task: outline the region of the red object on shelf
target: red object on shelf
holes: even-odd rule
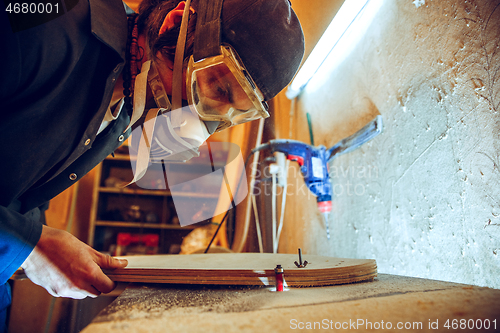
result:
[[[149,247],[157,247],[159,243],[159,235],[155,234],[140,234],[122,233],[118,233],[117,240],[117,246],[128,246],[132,244],[143,244]]]

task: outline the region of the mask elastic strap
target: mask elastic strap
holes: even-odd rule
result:
[[[182,77],[183,64],[188,22],[189,17],[191,0],[187,0],[184,8],[180,30],[177,42],[175,55],[172,88],[172,105],[171,118],[173,127],[180,127],[183,121],[182,116],[182,88],[185,83]]]
[[[142,65],[140,74],[137,75],[134,88],[135,92],[133,98],[133,110],[130,122],[126,129],[123,131],[125,132],[132,127],[135,122],[141,117],[143,113],[145,108],[146,98],[146,91],[148,74],[150,69],[151,61],[147,61]]]
[[[139,142],[139,146],[134,173],[134,177],[131,182],[130,182],[122,187],[125,187],[134,183],[141,179],[146,172],[149,164],[149,159],[152,137],[158,111],[158,109],[150,109],[147,114],[143,126],[142,134]],[[133,111],[130,122],[124,132],[131,128],[136,121],[141,117],[144,112],[146,100],[146,89],[148,82],[148,76],[151,66],[151,61],[147,61],[142,65],[141,72],[136,78],[135,85],[135,89],[133,101]]]
[[[151,145],[153,138],[153,134],[158,114],[161,109],[150,109],[146,115],[145,121],[144,121],[140,140],[137,155],[136,163],[134,171],[134,176],[132,180],[127,184],[123,186],[123,188],[134,183],[141,179],[147,171],[149,164],[149,160]]]

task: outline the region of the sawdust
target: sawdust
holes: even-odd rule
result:
[[[163,316],[168,312],[169,316],[181,312],[200,313],[207,312],[222,313],[251,311],[257,309],[261,306],[260,302],[254,301],[254,297],[247,297],[249,292],[261,291],[268,294],[268,289],[261,287],[203,286],[182,286],[182,289],[175,285],[167,287],[163,285],[150,284],[145,286],[127,289],[120,297],[103,311],[95,321],[100,322],[112,320],[121,320],[134,318],[157,317]]]

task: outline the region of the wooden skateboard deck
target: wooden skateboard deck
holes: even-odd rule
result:
[[[298,260],[297,254],[240,253],[208,253],[210,254],[125,256],[129,263],[127,268],[104,271],[113,280],[119,282],[132,282],[155,283],[182,284],[240,285],[275,285],[275,267],[280,264],[284,270],[284,277],[287,285],[294,287],[319,286],[342,284],[373,280],[377,273],[376,260],[364,259],[346,259],[304,254],[303,259],[308,261],[307,267],[299,268],[293,263]]]

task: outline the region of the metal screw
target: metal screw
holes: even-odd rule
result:
[[[306,261],[302,262],[302,251],[300,247],[298,250],[299,258],[299,262],[296,261],[294,262],[295,264],[298,268],[302,268],[307,267],[305,266],[309,263]]]

